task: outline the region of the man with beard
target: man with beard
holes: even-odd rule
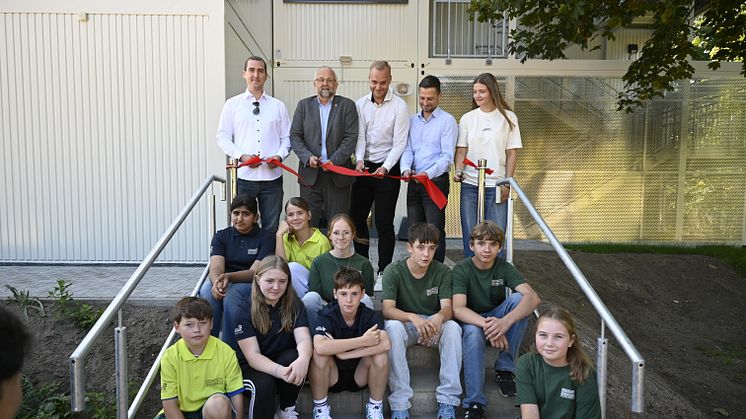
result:
[[[447,197],[449,193],[450,182],[448,172],[453,159],[458,130],[455,117],[438,107],[441,94],[441,83],[437,77],[431,75],[424,78],[419,85],[419,103],[421,112],[411,116],[408,140],[400,162],[403,177],[414,175],[427,176],[443,193]],[[441,233],[434,259],[443,263],[445,256],[445,208],[439,209],[426,192],[424,185],[415,180],[410,180],[407,191],[407,215],[410,224],[427,222],[436,226]]]
[[[299,160],[299,173],[303,180],[299,180],[300,186],[300,196],[308,202],[311,212],[311,226],[322,227],[322,213],[327,221],[337,214],[346,213],[349,207],[350,187],[355,178],[329,172],[321,166],[328,161],[335,165],[353,169],[351,157],[356,145],[358,134],[358,116],[355,104],[352,100],[335,94],[338,84],[335,72],[330,67],[321,67],[316,71],[313,82],[317,95],[299,101],[296,108],[290,130],[291,145]]]

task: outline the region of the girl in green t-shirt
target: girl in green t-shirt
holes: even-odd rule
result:
[[[537,353],[526,354],[519,359],[516,372],[517,398],[515,403],[520,404],[522,419],[601,419],[601,412],[595,374],[592,362],[581,346],[572,316],[569,311],[561,308],[553,307],[543,313],[537,321],[535,339]]]

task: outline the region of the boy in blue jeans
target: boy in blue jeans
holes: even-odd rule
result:
[[[463,403],[467,419],[483,419],[487,400],[484,391],[484,365],[485,349],[487,345],[500,349],[501,353],[495,363],[495,376],[501,395],[505,397],[515,397],[516,391],[514,376],[518,350],[527,326],[529,315],[539,306],[540,298],[513,265],[498,256],[504,242],[504,234],[494,221],[485,221],[476,225],[471,232],[469,244],[475,255],[457,263],[452,272],[454,317],[461,322],[463,333],[463,366],[466,394]],[[514,292],[506,298],[506,287]]]
[[[243,399],[243,379],[234,350],[217,338],[210,335],[212,324],[212,308],[206,300],[195,297],[185,297],[176,304],[173,317],[174,327],[181,337],[176,343],[167,349],[161,362],[161,396],[163,409],[155,419],[173,418],[182,419],[218,419],[242,418],[244,414]]]

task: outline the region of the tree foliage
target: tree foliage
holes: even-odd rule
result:
[[[630,112],[654,98],[674,89],[677,81],[690,78],[695,74],[691,60],[708,60],[710,69],[717,69],[723,61],[742,61],[741,74],[746,76],[746,0],[701,0],[694,2],[690,0],[626,0],[471,0],[468,11],[472,19],[493,23],[505,19],[518,19],[517,29],[512,30],[508,51],[523,62],[535,58],[551,60],[566,58],[564,52],[570,45],[578,45],[584,50],[596,50],[599,38],[614,39],[615,30],[631,25],[637,17],[652,19],[652,35],[642,47],[636,60],[632,62],[623,78],[625,86],[618,98],[618,108]]]

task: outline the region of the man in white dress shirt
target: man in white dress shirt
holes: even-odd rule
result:
[[[244,66],[243,77],[248,85],[246,91],[227,100],[221,114],[217,135],[217,143],[226,154],[243,162],[255,156],[265,159],[274,159],[281,161],[287,157],[291,147],[289,135],[290,123],[287,109],[283,102],[264,93],[264,86],[268,78],[266,62],[262,57],[252,56],[247,59]],[[283,200],[282,169],[272,163],[260,162],[239,168],[238,173],[238,195],[247,194],[253,199],[257,199],[262,229],[276,233]]]
[[[355,152],[356,162],[356,171],[361,172],[367,170],[376,175],[385,175],[400,176],[399,160],[406,146],[410,123],[408,107],[402,99],[394,95],[390,87],[392,77],[390,64],[385,61],[376,61],[370,66],[369,79],[371,94],[362,97],[356,101],[359,117],[359,134]],[[400,180],[378,177],[359,177],[352,187],[350,205],[350,214],[354,221],[358,236],[363,242],[355,242],[356,253],[369,257],[367,216],[375,202],[374,220],[378,236],[378,273],[382,272],[392,259],[395,245],[394,218],[398,196],[401,184]]]

